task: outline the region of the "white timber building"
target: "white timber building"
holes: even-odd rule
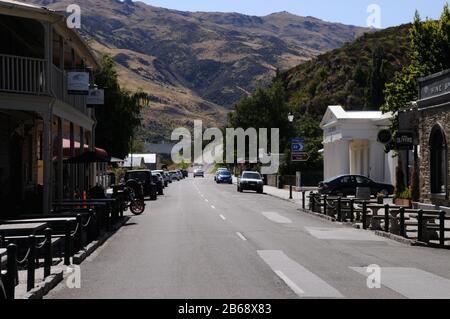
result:
[[[365,176],[375,181],[385,183],[395,184],[395,172],[397,161],[392,152],[387,154],[384,150],[384,145],[377,141],[377,137],[380,130],[388,128],[390,119],[392,115],[389,113],[384,114],[379,111],[345,111],[342,106],[329,106],[324,116],[320,125],[324,132],[323,150],[324,164],[324,176],[325,180],[336,176],[349,174]]]

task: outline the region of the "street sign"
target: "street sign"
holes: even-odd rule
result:
[[[292,153],[291,156],[291,161],[294,162],[304,162],[308,161],[310,157],[308,153],[304,152],[301,152],[297,153]]]
[[[303,152],[304,148],[304,144],[302,143],[292,143],[291,148],[292,152]]]
[[[409,131],[399,131],[397,134],[395,141],[396,143],[397,149],[402,150],[406,150],[413,149],[414,143],[414,133]]]
[[[296,138],[292,138],[291,141],[293,143],[304,143],[305,139],[304,141],[304,138],[300,138],[298,137]]]

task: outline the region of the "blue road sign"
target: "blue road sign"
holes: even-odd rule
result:
[[[292,138],[291,141],[293,143],[302,143],[304,142],[304,138],[300,138],[299,137],[295,138]]]
[[[292,147],[291,148],[292,152],[302,152],[304,149],[304,144],[302,143],[292,143]]]

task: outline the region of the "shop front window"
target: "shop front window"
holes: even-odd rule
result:
[[[432,130],[430,138],[430,156],[431,194],[446,194],[447,184],[447,146],[445,134],[440,126],[436,125]]]

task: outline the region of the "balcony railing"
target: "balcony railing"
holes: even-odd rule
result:
[[[82,112],[85,112],[86,100],[86,96],[76,95],[71,95],[67,94],[67,77],[66,72],[61,70],[52,64],[52,78],[51,93],[58,99],[63,101],[68,104],[73,106]]]
[[[46,60],[24,57],[0,54],[0,91],[17,93],[41,95],[48,94],[48,86],[47,81],[48,77],[46,73]]]
[[[51,82],[47,73],[47,61],[43,59],[39,59],[0,54],[0,91],[6,92],[35,95],[51,95],[64,102],[74,107],[81,112],[85,112],[86,108],[86,96],[72,95],[67,94],[67,76],[65,71],[61,70],[52,64],[50,69],[51,75]]]

